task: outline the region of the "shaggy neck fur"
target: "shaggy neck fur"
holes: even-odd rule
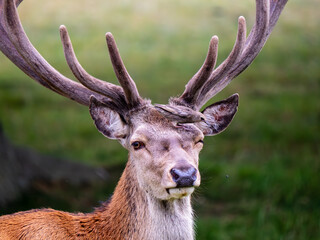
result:
[[[158,240],[190,240],[194,239],[193,222],[192,210],[190,200],[190,196],[182,199],[163,201],[156,199],[144,190],[140,188],[136,178],[134,169],[132,165],[129,161],[119,182],[110,203],[96,210],[91,216],[87,216],[80,221],[79,232],[90,232],[91,239],[130,239],[135,240],[139,239]],[[90,226],[91,230],[86,228]]]

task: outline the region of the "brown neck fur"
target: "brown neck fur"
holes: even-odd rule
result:
[[[145,216],[137,216],[142,213],[138,210],[139,206],[145,199],[139,191],[137,185],[137,181],[131,173],[132,171],[132,167],[129,161],[123,173],[112,197],[111,202],[100,207],[94,212],[90,214],[82,216],[75,220],[78,224],[78,233],[83,233],[83,237],[89,234],[89,238],[93,239],[97,238],[102,239],[131,239],[129,238],[138,239],[133,237],[139,228],[137,225],[137,219],[145,219]]]
[[[123,240],[136,240],[140,239],[157,240],[163,239],[170,240],[182,239],[190,240],[194,239],[192,212],[190,201],[190,197],[179,199],[164,201],[155,198],[140,186],[136,174],[136,170],[132,160],[130,158],[109,204],[106,203],[92,213],[86,214],[74,214],[48,209],[41,209],[28,211],[0,217],[0,240],[27,239],[51,239],[58,240],[62,239],[79,240],[84,239]]]
[[[105,204],[94,212],[87,215],[80,215],[75,218],[77,238],[102,239],[184,239],[193,239],[192,218],[192,212],[189,197],[181,200],[165,201],[157,200],[151,197],[140,187],[135,175],[134,167],[131,161],[129,160],[117,186],[109,204]],[[176,229],[170,227],[173,223],[176,227]],[[185,228],[185,225],[190,225],[189,228]],[[159,227],[159,222],[164,224]],[[182,225],[184,229],[178,229]],[[187,237],[185,232],[189,232]]]

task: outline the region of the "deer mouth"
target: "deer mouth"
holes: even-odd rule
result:
[[[169,198],[174,198],[179,199],[189,196],[194,192],[194,187],[178,187],[176,188],[167,188],[166,190],[168,194],[171,197]]]

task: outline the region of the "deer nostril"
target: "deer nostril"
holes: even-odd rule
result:
[[[192,187],[197,178],[197,170],[192,166],[187,166],[189,167],[173,168],[170,171],[170,173],[174,182],[176,182],[178,188],[179,187]]]
[[[180,170],[178,170],[174,168],[170,170],[171,175],[173,179],[175,182],[180,178],[179,171]]]

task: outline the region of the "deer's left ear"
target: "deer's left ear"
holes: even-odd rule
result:
[[[236,112],[237,112],[239,96],[238,94],[235,94],[230,97],[224,100],[215,103],[211,105],[204,109],[203,113],[206,119],[203,121],[196,123],[196,124],[202,131],[205,136],[210,136],[215,135],[225,130],[232,120]]]

